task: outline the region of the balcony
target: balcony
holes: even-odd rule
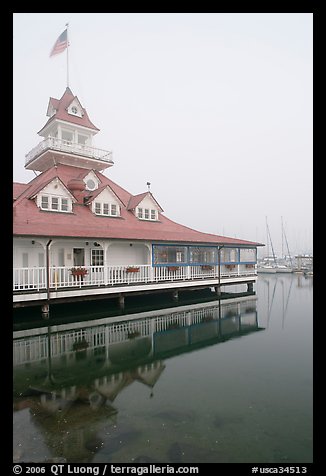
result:
[[[42,141],[25,156],[25,169],[36,170],[41,172],[52,166],[54,162],[77,166],[84,168],[92,168],[96,170],[103,170],[113,165],[112,152],[110,151],[100,149],[87,145],[72,142],[65,140],[50,137]]]

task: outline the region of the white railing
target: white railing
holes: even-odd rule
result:
[[[150,265],[117,265],[115,266],[83,266],[84,274],[74,273],[72,269],[67,267],[50,267],[49,272],[49,277],[50,289],[74,288],[75,287],[79,288],[93,286],[112,286],[121,285],[155,283],[165,281],[179,281],[209,279],[219,279],[219,268],[217,265],[211,266],[201,265],[203,266],[165,266],[153,267]],[[28,290],[43,290],[47,288],[47,275],[45,267],[35,268],[13,268],[13,291]],[[220,274],[220,278],[254,276],[258,273],[255,265],[253,268],[248,268],[244,265],[237,265],[231,269],[222,264]]]
[[[35,267],[33,268],[13,268],[13,290],[24,290],[29,289],[33,290],[38,290],[46,288],[46,267]]]
[[[90,146],[82,144],[75,143],[65,140],[51,137],[46,139],[41,142],[28,153],[25,157],[25,164],[27,164],[44,151],[49,149],[80,155],[108,162],[112,162],[112,152],[100,149]]]

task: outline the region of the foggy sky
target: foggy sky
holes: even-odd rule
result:
[[[224,14],[220,13],[121,14],[111,13],[19,13],[13,15],[14,36],[13,41],[13,176],[15,181],[27,183],[35,174],[24,169],[25,155],[43,139],[36,134],[47,121],[46,113],[49,97],[60,98],[67,87],[67,69],[66,52],[51,58],[49,54],[57,38],[69,22],[69,86],[86,109],[91,120],[101,131],[94,138],[94,146],[112,151],[115,165],[103,173],[132,193],[137,194],[147,190],[146,182],[151,182],[151,191],[168,218],[201,231],[266,243],[266,216],[276,253],[281,255],[281,216],[284,223],[291,252],[312,252],[312,118],[313,16],[309,13]]]

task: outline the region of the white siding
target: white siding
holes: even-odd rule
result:
[[[120,204],[118,200],[115,196],[109,189],[106,188],[93,200],[92,205],[92,212],[95,213],[95,204],[96,202],[101,203],[107,203],[117,205],[118,215],[120,215]]]
[[[154,209],[158,211],[159,209],[157,206],[157,205],[153,199],[149,196],[147,195],[138,205],[138,207],[143,208]]]

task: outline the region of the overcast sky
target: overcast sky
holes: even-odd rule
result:
[[[57,38],[69,22],[69,87],[86,109],[91,120],[100,130],[94,141],[94,146],[112,151],[115,165],[103,173],[132,193],[137,194],[147,190],[146,182],[151,182],[151,191],[164,210],[166,216],[180,223],[202,231],[266,243],[266,216],[268,221],[275,253],[281,254],[281,216],[291,252],[312,252],[313,68],[313,15],[309,13],[208,13],[18,13],[13,15],[13,175],[16,182],[29,182],[35,174],[24,169],[25,155],[43,139],[36,134],[47,121],[46,113],[49,97],[60,98],[67,87],[66,52],[51,58],[49,54]]]

